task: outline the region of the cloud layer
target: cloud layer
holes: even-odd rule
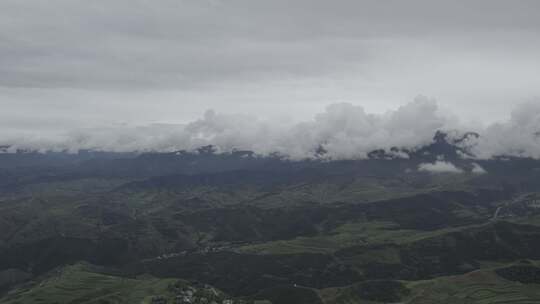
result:
[[[146,0],[110,0],[106,4],[77,0],[58,0],[53,2],[40,0],[3,0],[0,7],[0,85],[14,87],[69,88],[104,88],[193,87],[217,82],[290,76],[319,75],[372,61],[380,46],[392,41],[392,47],[400,47],[409,39],[430,42],[438,47],[478,43],[478,37],[507,46],[508,39],[524,44],[531,41],[536,45],[534,35],[527,37],[527,33],[534,33],[540,25],[539,2],[524,0],[510,3],[502,0],[448,1],[411,0],[406,2],[394,1],[384,4],[376,0],[340,0],[336,1],[310,0],[287,1],[213,0],[163,0],[158,3]],[[501,44],[501,37],[493,38],[486,34],[495,31],[503,31],[505,39]]]
[[[307,120],[329,103],[361,101],[365,111],[381,113],[401,105],[405,99],[420,94],[437,97],[441,105],[451,108],[461,117],[489,122],[502,119],[512,104],[540,95],[540,0],[410,0],[406,1],[354,0],[278,0],[264,1],[242,0],[120,0],[98,1],[70,0],[1,0],[0,5],[0,129],[41,131],[96,126],[120,121],[135,124],[148,124],[152,122],[185,122],[194,120],[207,108],[215,109],[219,113],[249,113],[260,118],[278,117],[286,112],[294,119]]]
[[[458,134],[469,131],[474,131],[480,134],[480,138],[470,137],[459,145],[466,147],[478,158],[488,158],[501,155],[540,158],[540,103],[527,103],[516,107],[508,121],[500,122],[472,130],[470,126],[463,125],[451,114],[441,110],[435,101],[420,96],[414,101],[391,111],[381,114],[368,113],[360,106],[344,103],[329,105],[324,112],[317,114],[312,120],[296,123],[281,123],[258,119],[252,115],[230,114],[220,114],[210,110],[204,113],[203,117],[184,125],[158,124],[143,126],[122,125],[103,128],[79,129],[65,133],[38,137],[27,134],[3,136],[0,145],[10,146],[10,152],[18,149],[68,151],[74,152],[83,149],[110,151],[156,151],[167,152],[181,150],[192,151],[202,146],[212,145],[220,152],[228,152],[236,150],[249,150],[261,155],[276,153],[292,159],[299,159],[317,157],[324,151],[324,157],[334,159],[357,159],[366,158],[369,152],[378,149],[389,150],[394,147],[412,150],[430,144],[436,131],[440,130]]]

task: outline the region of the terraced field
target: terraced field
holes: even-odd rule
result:
[[[149,303],[152,296],[158,294],[164,296],[170,296],[172,301],[173,296],[168,290],[168,286],[175,283],[178,280],[168,279],[144,278],[134,279],[124,278],[116,276],[98,273],[90,270],[88,265],[82,264],[76,264],[55,271],[46,278],[38,283],[29,283],[15,290],[0,300],[1,304],[52,304],[56,303],[60,304],[69,303],[108,303],[112,304],[133,303]]]
[[[414,281],[374,281],[376,289],[358,284],[347,287],[323,289],[319,293],[325,304],[360,304],[383,303],[424,304],[516,304],[531,304],[540,303],[540,284],[523,284],[497,276],[495,269],[483,269],[462,275],[441,277],[430,280]],[[392,301],[388,300],[389,295],[401,295],[401,299],[397,298]]]
[[[407,285],[412,291],[412,295],[405,303],[417,304],[432,303],[459,304],[511,304],[509,303],[527,304],[540,303],[540,284],[524,284],[504,279],[499,276],[492,270],[479,270],[464,275],[438,278],[432,280],[408,283]]]

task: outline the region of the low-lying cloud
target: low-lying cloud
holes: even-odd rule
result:
[[[421,171],[433,173],[463,173],[463,170],[457,167],[453,164],[451,162],[443,161],[437,161],[433,163],[423,163],[418,166],[418,170]]]
[[[473,165],[472,170],[471,168],[471,173],[476,174],[486,174],[487,172],[483,167],[476,163],[471,164]]]
[[[492,124],[482,131],[482,135],[477,142],[472,143],[472,151],[479,157],[484,158],[488,158],[494,155],[505,155],[540,158],[540,101],[533,103],[523,104],[517,107],[512,112],[509,121],[505,122]]]
[[[366,158],[371,151],[378,149],[389,151],[393,147],[412,150],[432,143],[434,134],[440,130],[458,134],[469,131],[474,131],[480,134],[479,138],[471,137],[459,143],[471,151],[476,158],[484,159],[499,155],[540,158],[540,103],[528,103],[517,106],[512,113],[508,121],[500,122],[472,130],[463,124],[454,116],[441,110],[435,101],[424,97],[420,97],[412,102],[404,105],[395,110],[380,114],[368,113],[361,106],[345,103],[329,105],[324,112],[316,115],[312,120],[296,123],[279,123],[262,120],[250,115],[232,114],[222,114],[209,110],[200,118],[190,123],[181,125],[169,124],[156,124],[144,126],[120,126],[74,130],[45,138],[24,134],[4,136],[0,141],[0,145],[9,146],[9,151],[20,149],[45,151],[50,150],[75,152],[81,149],[118,152],[131,151],[145,152],[150,151],[167,152],[181,150],[192,151],[202,146],[211,145],[219,152],[228,152],[236,150],[249,150],[261,155],[277,154],[293,159],[320,157],[331,159],[357,159]],[[431,170],[442,166],[442,163],[427,168]]]

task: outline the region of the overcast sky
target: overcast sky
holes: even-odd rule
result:
[[[220,113],[243,113],[265,118],[288,120],[305,120],[322,111],[329,103],[346,102],[364,107],[367,112],[381,113],[412,101],[418,94],[436,99],[441,108],[452,112],[463,120],[490,122],[507,118],[515,105],[522,102],[538,102],[540,95],[540,1],[506,0],[421,1],[309,0],[195,0],[191,1],[179,0],[1,0],[0,5],[0,126],[4,133],[25,131],[35,135],[63,131],[82,126],[107,126],[124,123],[142,125],[159,122],[182,123],[201,117],[206,109],[213,109]]]

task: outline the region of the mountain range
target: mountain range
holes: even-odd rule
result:
[[[121,153],[82,151],[77,153],[19,151],[0,155],[0,303],[212,303],[316,303],[496,303],[538,303],[540,297],[540,161],[532,158],[501,157],[477,160],[461,143],[474,132],[457,139],[438,131],[430,145],[414,149],[375,150],[366,159],[346,160],[326,159],[322,148],[314,158],[294,161],[279,155],[261,156],[248,151],[217,153],[210,145],[197,150],[165,153]]]

